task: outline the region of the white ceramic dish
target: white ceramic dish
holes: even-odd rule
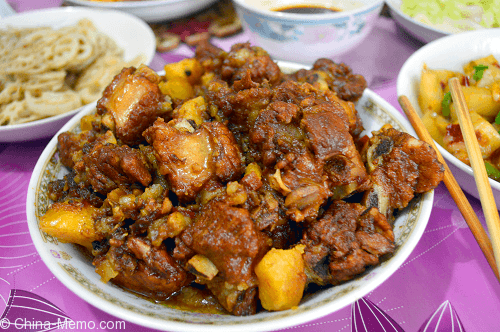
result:
[[[500,29],[485,29],[474,31],[451,35],[432,42],[422,47],[409,57],[402,67],[397,79],[397,96],[406,95],[416,110],[421,113],[418,102],[418,84],[420,80],[421,72],[424,62],[430,69],[446,69],[463,72],[463,65],[472,60],[492,54],[498,59],[500,59]],[[450,169],[463,190],[475,197],[479,199],[479,195],[476,186],[472,168],[460,161],[441,146],[436,143],[439,150],[447,162]],[[494,194],[497,207],[500,207],[500,182],[489,179]]]
[[[57,161],[57,134],[51,140],[40,157],[34,169],[29,186],[27,200],[27,216],[30,233],[36,248],[42,259],[56,277],[65,285],[84,300],[106,312],[120,318],[144,326],[160,330],[177,331],[203,331],[207,332],[262,331],[276,330],[304,323],[326,315],[354,302],[374,289],[392,275],[408,257],[420,239],[428,222],[433,203],[433,191],[420,196],[396,218],[394,229],[397,247],[394,256],[347,283],[319,292],[303,301],[297,309],[278,312],[262,312],[252,316],[240,317],[225,315],[202,314],[171,309],[143,299],[110,283],[102,284],[88,257],[84,255],[73,245],[59,243],[39,230],[39,217],[44,214],[50,202],[47,196],[47,184],[56,177],[60,178],[66,171]],[[384,123],[390,123],[396,128],[415,134],[410,125],[397,110],[368,88],[356,105],[368,133],[379,129]],[[61,129],[59,133],[70,130],[76,130],[80,119],[85,115],[94,111],[95,104],[87,106]],[[295,64],[281,63],[283,70],[288,72],[302,67]],[[55,257],[62,257],[68,258],[63,261]]]
[[[76,24],[79,19],[86,18],[90,19],[98,30],[114,39],[118,46],[124,50],[124,59],[128,61],[141,54],[145,55],[145,64],[150,64],[156,52],[156,42],[154,34],[149,26],[141,20],[131,15],[117,11],[70,7],[38,10],[21,13],[4,18],[0,20],[0,29],[10,27],[30,27],[49,26],[55,28]],[[0,142],[14,142],[31,140],[53,136],[62,126],[66,122],[82,108],[52,117],[23,124],[0,126]]]
[[[462,19],[458,20],[452,19],[445,15],[443,22],[438,24],[432,24],[430,20],[424,17],[422,21],[403,12],[401,8],[403,0],[385,0],[390,10],[391,15],[400,27],[401,27],[411,35],[421,41],[427,43],[448,35],[483,29],[485,28],[478,23],[483,17],[484,9],[476,2],[471,2],[471,7],[464,8],[461,14]],[[490,10],[489,14],[494,13],[498,13],[498,9],[492,6]],[[438,1],[429,2],[437,5]],[[458,4],[454,9],[459,8]],[[448,4],[445,6],[454,6]]]
[[[398,25],[404,30],[417,39],[425,43],[431,42],[432,41],[445,36],[450,35],[450,32],[445,31],[437,28],[432,27],[416,20],[403,12],[401,9],[402,0],[385,0],[386,3],[390,10],[391,15]]]
[[[371,32],[383,6],[384,1],[378,0],[336,1],[282,0],[275,1],[257,0],[233,0],[235,7],[244,29],[248,31],[249,39],[252,44],[261,46],[275,59],[300,63],[310,65],[318,58],[330,58],[345,53],[359,45]],[[308,3],[325,3],[340,9],[342,11],[322,14],[298,14],[279,12],[271,10],[295,4],[303,5]]]
[[[108,2],[100,1],[78,0],[66,0],[67,2],[75,5],[91,7],[103,9],[109,9],[120,10],[136,16],[148,22],[155,22],[172,20],[195,13],[202,10],[218,0],[158,0],[136,1],[128,1]]]
[[[15,13],[15,12],[11,6],[5,1],[7,0],[0,0],[0,18],[2,18],[16,14]]]

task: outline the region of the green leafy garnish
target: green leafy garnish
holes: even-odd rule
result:
[[[443,99],[441,103],[442,109],[442,114],[445,118],[446,117],[450,116],[450,105],[452,100],[450,91],[444,94]]]
[[[485,164],[485,168],[487,172],[488,176],[498,181],[499,179],[500,181],[500,170],[499,170],[494,166],[488,162],[486,161],[483,163]]]
[[[495,120],[495,124],[500,125],[500,112],[496,115]],[[498,131],[499,133],[500,135],[500,130]]]
[[[485,70],[488,69],[488,66],[482,65],[477,65],[479,66],[474,66],[475,71],[472,77],[475,81],[479,81],[483,76]]]

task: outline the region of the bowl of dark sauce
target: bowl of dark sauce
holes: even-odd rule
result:
[[[310,65],[318,58],[331,58],[347,52],[359,45],[371,32],[385,2],[381,0],[355,0],[351,1],[331,0],[278,0],[274,1],[258,0],[233,0],[235,8],[251,43],[266,49],[271,56],[277,60],[290,61]]]
[[[272,10],[279,12],[297,14],[321,14],[339,12],[342,10],[334,7],[330,7],[317,5],[289,5],[291,6],[286,6],[274,9]]]

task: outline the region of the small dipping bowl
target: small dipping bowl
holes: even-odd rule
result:
[[[328,0],[279,0],[275,1],[257,0],[232,0],[243,27],[249,35],[249,40],[253,45],[262,47],[275,59],[295,62],[310,65],[319,58],[331,58],[351,50],[358,45],[370,34],[383,7],[384,1],[378,0],[358,0],[352,1]],[[304,13],[284,12],[279,9],[298,9]],[[321,8],[312,14],[310,10],[300,10],[305,7]]]

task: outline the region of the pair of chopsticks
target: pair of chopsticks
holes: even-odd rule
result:
[[[484,164],[470,116],[460,84],[457,78],[451,78],[449,82],[452,98],[454,102],[459,122],[466,146],[469,158],[473,171],[488,229],[491,236],[491,241],[465,195],[456,181],[442,156],[436,146],[432,138],[424,126],[419,116],[414,109],[406,96],[400,96],[398,100],[402,108],[412,125],[420,139],[428,143],[433,147],[437,154],[438,159],[445,167],[444,182],[463,216],[496,277],[500,282],[500,219]]]

